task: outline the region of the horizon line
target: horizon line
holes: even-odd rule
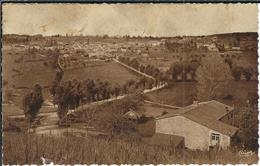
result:
[[[209,36],[220,35],[229,34],[246,33],[259,33],[256,31],[250,31],[246,32],[239,31],[235,32],[231,32],[217,33],[205,35],[185,35],[167,36],[163,36],[145,35],[144,36],[138,35],[116,35],[100,34],[92,35],[74,34],[61,34],[45,35],[40,33],[34,34],[22,34],[14,33],[6,34],[2,34],[3,36],[10,35],[28,36],[35,36],[40,35],[44,37],[52,37],[56,36],[67,37],[98,37],[119,38],[129,37],[130,38],[164,38],[181,37],[192,37]]]

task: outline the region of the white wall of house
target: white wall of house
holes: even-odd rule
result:
[[[211,145],[211,137],[212,133],[219,134],[220,136],[220,141],[219,146],[224,149],[230,146],[230,137],[226,135],[224,135],[220,133],[210,129],[205,126],[199,124],[185,117],[181,116],[173,116],[175,117],[171,117],[162,119],[157,119],[156,122],[156,128],[155,132],[158,133],[170,134],[184,137],[185,139],[185,147],[192,149],[208,150],[210,145]]]

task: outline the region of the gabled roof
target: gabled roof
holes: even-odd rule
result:
[[[235,127],[220,121],[221,120],[214,120],[210,118],[205,118],[205,116],[201,117],[196,116],[192,115],[191,114],[187,115],[184,114],[183,116],[191,120],[209,128],[213,130],[229,136],[233,136],[238,130],[239,129]]]
[[[182,108],[183,113],[179,114],[179,115],[187,118],[193,121],[223,134],[231,136],[235,134],[237,132],[238,128],[235,127],[227,124],[220,121],[221,118],[233,110],[234,108],[214,100],[211,101],[198,103],[199,104],[193,104],[189,106]],[[158,117],[157,120],[167,118],[169,118],[178,115],[169,113],[163,116]]]
[[[136,111],[130,110],[124,114],[123,117],[131,119],[136,119],[136,120],[140,118],[140,116]]]
[[[153,118],[159,117],[164,113],[172,113],[170,114],[174,113],[179,114],[181,113],[181,109],[180,111],[179,107],[170,106],[170,107],[167,105],[156,103],[145,101],[145,102],[141,107],[140,105],[139,109],[145,116],[150,117],[155,117]]]
[[[193,104],[193,108],[188,111],[185,111],[184,116],[187,117],[192,117],[201,119],[205,119],[215,121],[213,120],[218,120],[233,110],[233,109],[234,108],[229,106],[214,100],[211,101],[198,103],[199,104]]]
[[[156,118],[158,120],[159,119],[163,119],[168,118],[179,115],[183,115],[183,114],[191,109],[192,109],[196,106],[193,105],[192,105],[182,108],[178,109],[178,110],[173,112],[169,112],[168,114],[163,115]]]

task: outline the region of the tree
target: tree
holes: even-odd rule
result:
[[[170,76],[171,74],[172,79],[177,80],[177,76],[181,74],[183,70],[182,71],[183,68],[181,64],[179,63],[181,62],[176,62],[172,64],[169,70]]]
[[[82,90],[85,98],[87,102],[90,102],[95,100],[96,92],[96,86],[94,80],[92,80],[88,79],[84,81],[83,84],[83,90]]]
[[[126,84],[130,87],[135,84],[135,80],[131,79],[127,81]]]
[[[48,50],[48,52],[46,54],[50,57],[48,58],[52,59],[52,61],[51,65],[54,69],[57,68],[57,64],[58,64],[60,52],[58,49],[53,50],[55,51]]]
[[[143,72],[144,72],[145,68],[145,66],[144,65],[140,65],[140,71]]]
[[[73,107],[78,107],[80,104],[82,96],[82,94],[80,90],[81,90],[80,87],[80,82],[79,84],[78,80],[74,79],[72,82],[72,86],[71,91]]]
[[[62,79],[64,75],[64,71],[63,70],[60,66],[61,65],[57,64],[56,73],[55,80],[57,83],[61,83],[60,82]]]
[[[147,81],[147,85],[146,83],[148,89],[152,89],[153,87],[154,81],[152,79],[148,79]]]
[[[146,77],[142,77],[139,82],[141,87],[144,88],[145,88],[145,86],[147,82],[147,78]]]
[[[58,107],[58,116],[60,120],[60,123],[62,123],[65,116],[66,116],[69,109],[74,109],[79,106],[81,98],[81,95],[79,91],[80,88],[78,82],[76,81],[66,81],[68,82],[63,82],[56,88],[55,97],[54,95],[55,100],[54,100],[56,105],[57,103]]]
[[[253,75],[253,71],[252,67],[245,67],[242,72],[243,72],[243,74],[245,77],[247,81],[249,81]]]
[[[24,96],[23,100],[22,107],[24,111],[25,117],[31,122],[33,122],[37,116],[41,107],[42,107],[43,101],[44,101],[42,93],[42,87],[38,84],[36,84],[31,92],[30,92]]]
[[[50,89],[50,92],[52,96],[55,96],[56,90],[57,86],[58,88],[59,83],[57,81],[53,81]]]
[[[97,86],[96,90],[96,94],[97,100],[102,100],[103,96],[102,97],[104,86],[103,82],[98,79],[96,82],[96,86]]]
[[[154,68],[152,74],[152,76],[156,78],[160,75],[161,75],[161,73],[159,69],[158,68]]]
[[[122,92],[123,94],[127,94],[128,92],[128,83],[126,81],[126,83],[122,85]]]
[[[239,81],[241,79],[242,71],[243,73],[243,68],[238,66],[237,66],[233,68],[232,71],[232,75],[236,81]]]
[[[114,90],[114,94],[116,97],[119,96],[121,89],[120,85],[116,84],[118,85],[115,85],[113,89],[114,89],[113,92]]]
[[[244,147],[245,149],[257,151],[258,149],[258,137],[259,139],[258,132],[258,123],[259,125],[258,116],[258,111],[257,106],[249,105],[245,107],[238,107],[236,110],[236,114],[233,125],[239,128],[240,129],[236,136],[234,142],[235,140],[236,145],[244,145]]]
[[[138,59],[133,59],[132,61],[131,59],[130,66],[132,67],[137,70],[138,70],[140,65],[138,61],[136,60]]]
[[[197,68],[201,65],[200,64],[197,60],[191,60],[191,61],[189,65],[191,74],[193,81],[195,78],[195,76]]]
[[[136,81],[132,79],[131,79],[126,82],[127,88],[127,93],[131,93],[135,91],[135,89]]]
[[[149,75],[152,75],[155,70],[155,67],[154,66],[149,64],[149,65],[146,66],[144,72],[145,73]]]
[[[104,84],[103,91],[102,95],[103,99],[107,99],[110,98],[111,90],[111,85],[108,81],[104,81],[104,82],[103,86]]]
[[[233,64],[232,59],[230,58],[225,58],[224,62],[225,60],[225,64],[226,62],[229,66],[231,70],[233,66]]]
[[[232,78],[231,75],[230,67],[223,60],[220,56],[215,56],[213,57],[206,57],[202,60],[202,64],[198,68],[196,72],[197,88],[197,99],[201,101],[210,100],[214,99],[220,95],[226,95],[227,89],[226,89],[228,85]]]

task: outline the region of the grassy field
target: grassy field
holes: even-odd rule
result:
[[[236,151],[227,150],[218,152],[214,156],[216,157],[209,157],[209,152],[193,151],[185,149],[179,150],[168,147],[154,146],[148,145],[140,141],[138,138],[129,136],[125,139],[119,138],[97,138],[89,137],[85,138],[73,137],[68,136],[59,138],[35,135],[31,134],[29,135],[13,133],[4,133],[3,138],[3,164],[42,164],[41,157],[47,158],[54,162],[54,164],[130,164],[187,164],[191,163],[196,164],[201,164],[205,163],[212,164],[233,164],[244,163],[251,164],[256,163],[258,159],[257,154],[247,157],[240,157]]]
[[[192,104],[196,97],[196,82],[176,82],[167,87],[158,91],[150,93],[146,95],[146,98],[152,101],[178,106],[186,106],[190,104]],[[228,93],[232,95],[233,96],[233,100],[228,100],[218,99],[219,101],[227,104],[232,105],[238,106],[246,104],[247,96],[249,92],[253,93],[257,93],[257,89],[258,83],[257,81],[232,81],[230,84]]]
[[[194,99],[195,93],[196,95],[196,90],[194,87],[194,83],[192,82],[188,82],[184,83],[180,82],[176,82],[160,90],[146,94],[146,97],[148,100],[160,103],[172,105],[177,106],[181,106],[179,107],[185,106],[191,104]]]
[[[131,79],[135,80],[139,78],[139,76],[118,64],[114,62],[109,62],[111,63],[107,63],[97,66],[88,67],[77,69],[75,69],[65,70],[64,75],[64,80],[76,79],[78,80],[91,79],[95,79],[106,80],[112,83],[113,84],[117,84],[121,85],[125,83],[126,81]],[[23,75],[19,76],[14,79],[15,83],[17,86],[26,87],[31,87],[35,84],[38,83],[45,86],[50,85],[54,79],[55,75],[55,70],[49,71],[45,71],[41,71],[31,72],[25,75]]]
[[[39,70],[33,70],[17,76],[15,77],[10,77],[13,72],[7,64],[13,64],[10,57],[6,59],[5,64],[3,67],[4,74],[3,79],[8,81],[9,85],[10,83],[9,88],[13,89],[14,93],[19,94],[15,99],[15,104],[20,105],[21,97],[25,94],[37,83],[45,87],[43,91],[44,98],[51,100],[48,86],[50,86],[55,77],[55,70],[50,68],[43,69]],[[70,80],[75,79],[79,80],[90,79],[99,79],[103,81],[107,80],[113,85],[117,84],[122,85],[130,79],[135,80],[139,80],[140,76],[133,72],[129,70],[114,62],[106,63],[101,65],[76,69],[65,70],[64,80]],[[5,87],[3,96],[5,96]],[[14,84],[15,88],[11,88]]]
[[[81,69],[69,70],[65,72],[64,79],[66,80],[75,78],[76,79],[80,80],[88,78],[91,79],[95,79],[106,80],[113,84],[117,84],[121,85],[125,83],[127,81],[131,79],[136,80],[137,80],[141,77],[139,75],[129,70],[115,62],[111,61],[113,62],[107,63],[106,63],[103,65],[98,66],[88,67]]]
[[[30,87],[37,83],[38,83],[44,86],[50,85],[54,79],[55,75],[55,69],[53,69],[49,66],[42,66],[43,61],[39,63],[42,65],[37,65],[38,62],[16,62],[19,58],[26,57],[27,53],[26,54],[26,49],[12,47],[8,45],[3,45],[3,79],[7,81],[11,84],[17,87]],[[106,80],[112,83],[116,83],[121,85],[130,79],[138,79],[140,76],[114,62],[108,63],[101,63],[100,65],[96,66],[82,68],[65,70],[64,80],[72,79],[76,79],[81,80],[89,78],[90,79],[95,79]],[[16,69],[22,72],[20,75],[12,69]],[[30,71],[24,71],[25,68]]]

